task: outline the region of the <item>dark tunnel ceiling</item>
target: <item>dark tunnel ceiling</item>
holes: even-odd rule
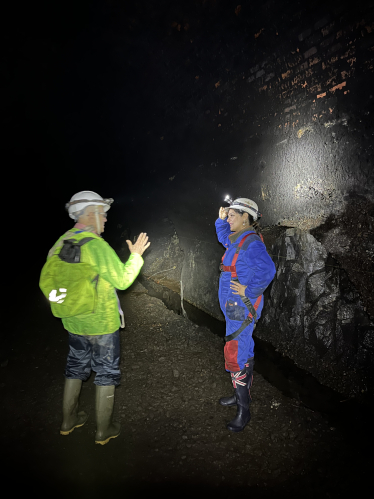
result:
[[[134,182],[145,176],[156,181],[162,169],[167,177],[175,174],[175,165],[181,162],[181,157],[203,158],[205,143],[214,134],[213,125],[201,118],[212,112],[217,104],[214,85],[227,73],[238,76],[261,56],[267,45],[288,36],[288,14],[299,1],[243,4],[241,12],[237,10],[237,1],[173,1],[150,2],[77,2],[71,9],[64,3],[29,5],[27,10],[13,14],[14,26],[4,33],[9,50],[5,74],[13,106],[9,142],[14,142],[13,127],[27,138],[29,148],[34,151],[36,162],[53,162],[56,166],[74,170],[76,176],[86,176],[87,167],[96,167],[96,173],[125,175]],[[279,12],[277,25],[266,26],[269,36],[255,38],[254,33],[264,28],[268,9]],[[326,2],[313,2],[311,9]]]
[[[261,60],[265,52],[282,40],[285,49],[296,28],[290,24],[291,13],[302,5],[300,1],[279,2],[275,1],[242,3],[240,9],[238,1],[195,0],[189,1],[77,2],[70,8],[64,2],[29,5],[22,11],[14,11],[7,29],[3,33],[8,50],[4,73],[8,94],[4,117],[6,128],[4,142],[11,153],[28,164],[30,179],[38,172],[48,185],[52,181],[55,190],[71,193],[92,184],[105,195],[127,197],[141,190],[143,196],[157,187],[161,197],[167,194],[167,180],[178,174],[188,187],[202,163],[205,177],[214,179],[216,159],[212,153],[212,142],[215,137],[228,158],[237,154],[231,137],[217,134],[217,123],[210,119],[220,106],[220,98],[215,91],[218,84],[229,74],[234,85],[224,90],[227,104],[221,113],[230,112],[245,94],[244,71]],[[342,2],[317,0],[305,6],[305,15],[313,17],[318,10],[340,8]],[[247,95],[254,115],[263,111],[253,95]],[[265,30],[267,36],[255,36]],[[243,140],[238,132],[236,142]],[[20,137],[24,147],[20,150]]]

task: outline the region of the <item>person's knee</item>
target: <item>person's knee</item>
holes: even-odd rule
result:
[[[118,372],[107,372],[97,373],[95,379],[94,384],[95,384],[99,386],[112,386],[110,385],[118,386],[120,383],[121,374],[119,370]]]
[[[99,386],[119,385],[121,376],[120,367],[120,357],[119,332],[117,331],[112,334],[103,335],[99,338],[97,340],[93,353],[92,363],[91,367],[95,371],[96,375],[94,383]]]
[[[91,370],[87,371],[86,369],[82,371],[78,369],[72,369],[66,368],[64,373],[66,379],[79,379],[86,382],[90,375]]]
[[[91,362],[90,358],[85,358],[81,359],[73,358],[72,356],[68,356],[68,357],[65,369],[65,377],[69,379],[80,379],[85,382],[89,377],[91,373]]]

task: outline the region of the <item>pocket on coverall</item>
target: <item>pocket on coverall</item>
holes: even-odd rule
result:
[[[246,317],[246,308],[237,300],[239,299],[235,299],[229,298],[231,299],[227,299],[226,306],[226,315],[228,319],[238,321],[244,321]]]

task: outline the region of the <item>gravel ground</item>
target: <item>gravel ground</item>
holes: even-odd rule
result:
[[[366,434],[363,428],[333,428],[324,416],[301,405],[297,400],[285,397],[259,374],[254,372],[251,409],[252,419],[243,432],[234,434],[227,430],[225,424],[235,416],[235,408],[223,408],[218,403],[218,399],[232,391],[230,378],[223,365],[223,339],[167,309],[161,301],[148,295],[140,283],[120,295],[126,319],[126,328],[121,335],[121,357],[122,383],[116,390],[115,417],[122,425],[121,435],[104,446],[95,445],[94,391],[93,376],[82,386],[81,407],[90,413],[87,424],[66,437],[59,436],[63,382],[62,374],[67,354],[67,337],[59,321],[50,316],[44,302],[36,306],[26,329],[22,327],[11,345],[7,359],[1,361],[0,386],[2,414],[1,450],[7,458],[2,466],[4,475],[13,485],[13,491],[37,490],[42,497],[47,494],[98,497],[109,491],[140,495],[161,493],[165,496],[204,496],[223,497],[232,492],[260,497],[343,497],[364,491],[373,467],[373,460],[363,455],[370,445],[362,436]]]

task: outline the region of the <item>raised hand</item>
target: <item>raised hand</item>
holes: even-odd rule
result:
[[[130,240],[125,240],[128,245],[129,249],[131,253],[137,253],[140,255],[142,255],[146,249],[150,246],[151,242],[148,242],[148,237],[146,233],[140,233],[140,234],[137,240],[133,245]]]
[[[227,218],[228,214],[228,208],[222,207],[220,207],[219,212],[219,218],[222,218],[220,219],[225,220]]]

